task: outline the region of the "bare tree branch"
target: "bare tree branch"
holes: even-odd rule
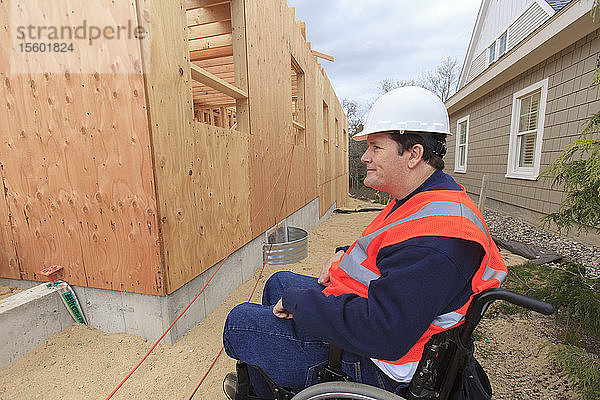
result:
[[[429,71],[422,73],[419,77],[406,80],[399,80],[387,78],[379,82],[378,87],[380,96],[394,89],[405,86],[417,86],[425,88],[435,93],[444,102],[455,92],[459,71],[459,65],[457,60],[452,57],[445,57],[434,71]]]

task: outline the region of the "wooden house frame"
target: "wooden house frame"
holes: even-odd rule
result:
[[[85,288],[169,297],[193,280],[204,279],[202,274],[226,256],[257,214],[255,222],[239,246],[262,240],[262,234],[274,225],[283,203],[283,218],[318,204],[315,223],[333,207],[345,204],[348,192],[348,120],[318,59],[331,57],[311,50],[306,38],[304,23],[295,20],[294,10],[283,0],[141,0],[105,4],[108,11],[128,6],[149,39],[139,41],[141,67],[138,73],[55,73],[11,72],[8,55],[16,49],[10,38],[8,5],[0,6],[3,27],[0,54],[0,96],[4,115],[0,120],[0,157],[3,194],[0,198],[0,277],[8,282],[44,280],[37,271],[53,263],[64,266],[62,278],[79,289]],[[287,198],[281,179],[262,213],[258,213],[293,147]],[[262,259],[252,261],[257,268]]]

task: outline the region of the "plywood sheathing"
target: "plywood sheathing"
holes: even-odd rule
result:
[[[13,239],[13,232],[10,223],[10,211],[8,208],[4,179],[4,164],[0,168],[0,177],[1,181],[0,190],[1,190],[0,197],[0,247],[0,265],[4,266],[4,268],[0,269],[7,278],[19,279],[23,279],[21,270],[16,251],[16,246]],[[0,125],[0,130],[5,128]]]
[[[32,74],[29,65],[19,65],[18,74],[11,75],[8,63],[11,46],[8,25],[8,3],[4,2],[0,7],[2,31],[0,35],[0,96],[3,100],[4,115],[0,120],[0,158],[4,193],[0,202],[1,223],[0,248],[4,259],[8,258],[8,269],[3,261],[0,270],[2,276],[41,281],[36,272],[52,263],[64,266],[64,279],[74,285],[157,294],[165,293],[161,278],[155,194],[142,74],[106,74],[95,72],[76,73],[65,70],[59,73]],[[118,2],[106,5],[107,11],[116,15],[136,15],[135,4]],[[140,48],[133,42],[128,50],[131,60],[140,60]],[[37,12],[23,3],[19,9],[22,13]]]
[[[11,217],[8,200],[8,193],[5,170],[8,166],[2,154],[6,147],[7,137],[9,133],[10,125],[9,121],[11,117],[0,118],[0,134],[2,138],[0,153],[0,263],[0,271],[6,278],[23,279],[23,271],[17,255],[17,249],[11,224]],[[3,112],[10,113],[14,107],[9,100],[9,96],[13,99],[17,97],[15,92],[15,88],[8,77],[8,72],[10,68],[9,61],[9,49],[5,47],[9,41],[4,32],[7,32],[8,26],[8,11],[6,6],[0,7],[0,25],[3,29],[0,38],[3,41],[0,45],[0,95],[4,101],[1,107]]]
[[[347,148],[347,143],[343,144],[340,141],[336,147],[335,134],[343,135],[343,130],[347,130],[347,121],[337,98],[326,75],[321,73],[320,67],[316,64],[315,73],[317,86],[322,94],[315,100],[320,102],[319,110],[316,115],[318,123],[321,128],[317,138],[317,149],[322,150],[317,153],[317,179],[319,187],[320,207],[321,216],[337,201],[338,207],[343,205],[347,200],[348,187]],[[328,115],[327,121],[324,121],[323,102],[327,105]],[[335,125],[335,119],[338,119],[338,126]]]
[[[324,92],[325,83],[315,64],[313,56],[295,19],[294,11],[281,1],[275,0],[269,0],[258,2],[247,2],[248,67],[251,120],[251,185],[262,191],[271,186],[275,178],[270,171],[277,171],[277,167],[283,163],[285,150],[290,149],[294,141],[294,129],[291,123],[291,102],[290,55],[294,57],[305,74],[306,138],[307,147],[297,146],[294,153],[293,173],[298,174],[290,181],[289,194],[285,209],[286,216],[319,195],[320,191],[327,192],[325,186],[333,184],[332,177],[325,174],[317,175],[317,160],[322,157],[321,132],[322,126],[321,106],[324,95],[328,96],[327,100],[331,105],[331,116],[337,116],[340,121],[346,121],[341,107],[336,97],[330,98],[330,92]],[[258,231],[260,232],[275,224],[276,214],[260,216]],[[321,209],[327,209],[333,202],[333,194],[320,199]],[[258,198],[252,200],[253,213],[257,211],[260,204]],[[281,21],[281,23],[263,23],[263,21]],[[276,197],[276,204],[281,204],[281,197]],[[262,111],[261,115],[256,115],[254,110]],[[328,182],[324,187],[323,182]]]
[[[0,197],[0,238],[2,245],[0,276],[35,280],[35,271],[51,263],[63,264],[70,284],[161,295],[171,293],[225,257],[265,200],[296,139],[292,119],[290,61],[293,56],[305,74],[305,144],[295,148],[286,201],[281,216],[287,216],[319,196],[322,214],[335,200],[341,205],[347,193],[347,177],[335,175],[342,169],[325,166],[345,158],[342,151],[333,147],[327,157],[323,156],[321,103],[326,99],[332,117],[345,122],[338,100],[317,66],[291,10],[280,0],[262,2],[189,0],[186,4],[196,8],[231,4],[231,46],[189,51],[186,9],[182,3],[139,0],[134,4],[109,5],[133,7],[140,23],[151,32],[151,40],[142,41],[141,47],[149,46],[151,57],[142,63],[147,74],[61,74],[8,76],[9,37],[3,41],[1,94],[6,100],[7,119],[1,119],[0,172],[6,194]],[[189,61],[216,68],[233,63],[235,86],[249,94],[249,99],[236,99],[236,130],[214,128],[194,121]],[[287,170],[268,204],[241,245],[258,236],[276,222],[283,200]],[[6,5],[2,5],[2,23],[7,33]],[[217,73],[230,73],[226,67]]]
[[[160,58],[152,57],[147,82],[151,127],[155,156],[155,169],[160,210],[167,292],[171,293],[216,263],[228,253],[249,223],[248,140],[246,132],[213,127],[193,121],[192,85],[189,64],[189,49],[185,32],[186,24],[186,10],[179,4],[171,2],[151,2],[149,13],[152,23],[152,54],[162,54]],[[249,235],[242,244],[250,240]]]
[[[250,214],[248,201],[249,191],[247,134],[195,122],[193,135],[173,148],[167,156],[171,173],[160,173],[166,179],[163,183],[168,192],[163,198],[163,205],[168,215],[163,224],[165,251],[165,259],[169,291],[175,290],[225,257],[250,224]],[[242,243],[248,242],[251,238],[249,234]]]
[[[290,47],[293,39],[289,27],[290,20],[287,7],[282,1],[268,1],[260,2],[246,2],[246,23],[248,71],[249,84],[250,128],[252,134],[250,138],[250,182],[257,195],[251,198],[251,213],[256,214],[261,206],[265,195],[273,185],[294,143],[292,124],[290,64],[292,55]],[[283,185],[274,192],[268,208],[263,211],[256,221],[253,230],[253,234],[259,234],[275,224],[283,199]],[[304,197],[304,193],[312,198],[316,197],[316,186],[314,181],[306,182],[307,173],[292,178],[287,192],[294,195],[300,186],[304,186],[296,197]],[[311,150],[298,148],[294,153],[292,168],[295,174],[299,166],[298,160],[304,158],[304,153]],[[289,209],[298,200],[288,197],[287,202],[284,206],[283,215],[289,215]],[[306,64],[302,54],[294,55],[300,64]],[[302,167],[308,170],[312,167],[310,162]],[[277,23],[265,23],[265,21],[277,21]]]

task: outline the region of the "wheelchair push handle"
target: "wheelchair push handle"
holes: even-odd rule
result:
[[[549,303],[524,295],[508,290],[500,288],[488,289],[478,294],[474,297],[465,317],[465,328],[462,335],[463,343],[466,343],[472,332],[479,322],[487,309],[495,300],[502,300],[533,311],[546,315],[550,315],[554,313],[554,307]]]
[[[502,293],[500,298],[511,303],[530,310],[546,315],[551,315],[554,313],[554,309],[552,305],[548,303],[528,296],[503,289],[499,289]]]
[[[484,311],[484,308],[496,300],[503,300],[521,307],[546,315],[550,315],[553,314],[554,310],[553,306],[546,302],[521,294],[508,290],[500,288],[496,288],[487,290],[478,295],[473,299],[472,306],[474,310],[478,309]]]

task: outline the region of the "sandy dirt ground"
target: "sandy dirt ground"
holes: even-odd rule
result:
[[[580,397],[574,390],[573,384],[567,379],[560,376],[557,370],[546,358],[547,350],[544,345],[557,342],[554,333],[554,318],[534,314],[529,317],[514,317],[501,315],[491,318],[487,318],[480,323],[479,328],[483,338],[476,345],[476,357],[487,372],[491,382],[495,399],[513,400],[526,399],[543,399],[564,400],[579,399]]]
[[[0,372],[0,399],[105,399],[154,344],[131,334],[108,334],[80,325],[74,325],[63,332],[57,334],[24,357]],[[477,344],[477,354],[492,380],[497,399],[576,399],[567,380],[557,377],[556,372],[538,349],[552,338],[548,334],[552,319],[496,316],[481,322],[485,339]],[[229,310],[239,303],[247,300],[255,281],[249,281],[242,285],[219,307],[173,346],[159,345],[149,357],[112,398],[115,399],[188,399],[222,347],[221,335],[224,321]],[[349,214],[334,214],[330,219],[309,233],[309,257],[293,266],[266,267],[253,301],[259,301],[262,287],[267,277],[277,270],[286,269],[305,274],[316,275],[325,261],[331,256],[336,246],[351,243],[375,216],[375,211]],[[225,399],[222,389],[222,381],[225,374],[234,370],[234,361],[223,353],[193,398],[198,399]],[[366,207],[370,204],[354,201],[350,207]],[[522,262],[518,256],[512,256],[510,262]]]
[[[23,290],[23,289],[16,288],[3,285],[0,285],[0,300],[1,300],[8,297],[13,295]]]

